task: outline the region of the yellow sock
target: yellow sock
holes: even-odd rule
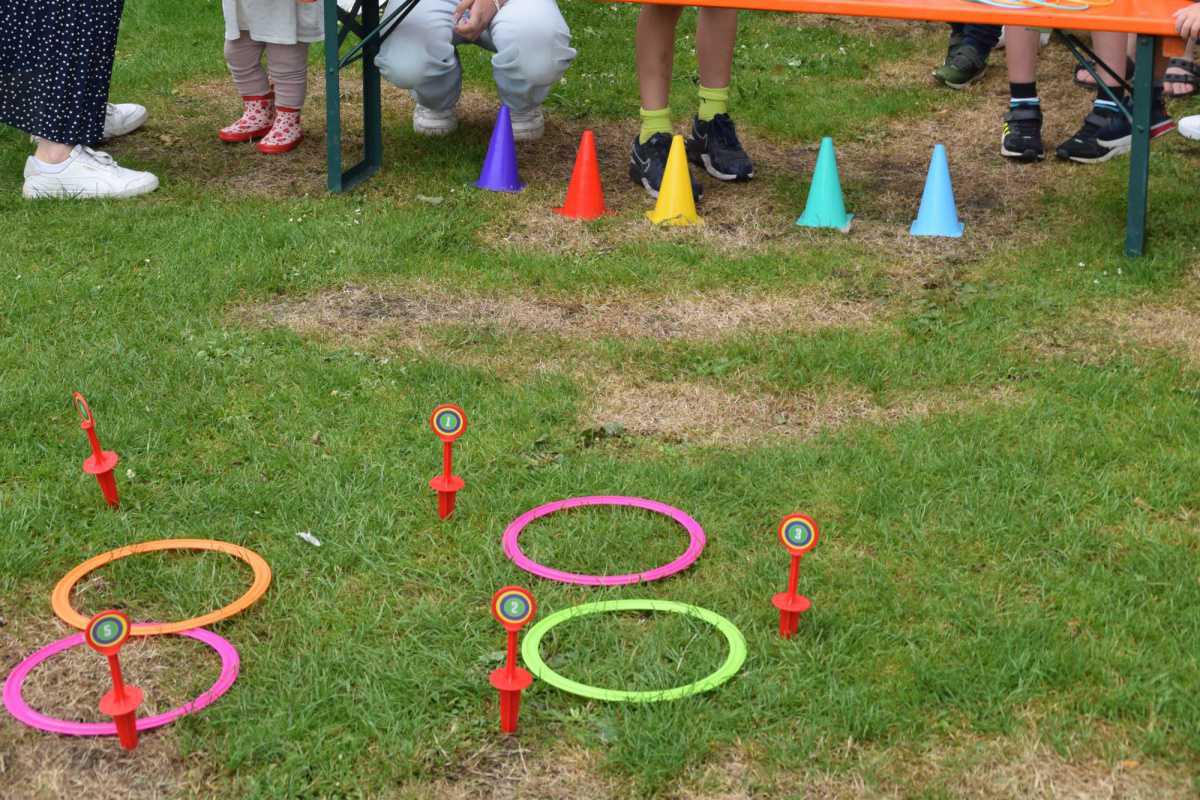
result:
[[[700,85],[699,90],[700,103],[698,113],[699,119],[703,121],[711,121],[715,115],[727,113],[729,90],[728,86],[720,88],[711,88]]]
[[[670,108],[651,110],[640,108],[641,127],[639,138],[639,143],[644,144],[653,136],[658,133],[672,134],[670,114]]]

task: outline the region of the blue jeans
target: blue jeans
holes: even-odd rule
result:
[[[1002,26],[955,23],[951,23],[951,46],[957,43],[969,44],[975,48],[985,60],[998,43],[1002,30]]]

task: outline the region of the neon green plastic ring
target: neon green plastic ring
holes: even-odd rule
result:
[[[525,666],[538,678],[563,691],[592,699],[616,702],[653,702],[678,699],[712,690],[727,681],[740,669],[746,658],[747,653],[745,639],[735,625],[726,618],[704,608],[673,601],[645,599],[633,599],[587,603],[562,610],[542,619],[528,633],[522,643],[522,656]],[[679,613],[697,618],[711,625],[724,635],[729,647],[729,653],[724,663],[713,673],[693,683],[664,690],[636,691],[615,690],[578,683],[556,673],[540,657],[540,643],[545,634],[556,625],[578,617],[612,611],[649,611]]]

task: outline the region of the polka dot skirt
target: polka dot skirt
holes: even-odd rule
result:
[[[0,122],[55,142],[92,145],[102,140],[106,105],[119,24],[124,0],[37,0],[33,2],[4,2],[0,2]]]

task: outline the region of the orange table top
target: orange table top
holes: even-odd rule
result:
[[[627,0],[668,5],[703,6],[861,17],[1008,25],[1024,25],[1033,27],[1137,33],[1176,37],[1173,12],[1190,4],[1190,0],[1096,0],[1096,6],[1083,11],[1058,10],[1044,7],[1025,9],[1006,9],[963,0]],[[1083,0],[1062,0],[1063,5],[1077,4]]]

